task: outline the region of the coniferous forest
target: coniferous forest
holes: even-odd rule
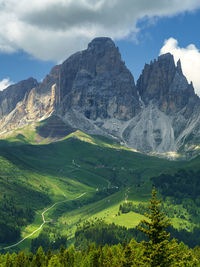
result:
[[[145,214],[146,219],[142,220],[140,224],[137,228],[137,234],[114,225],[106,225],[102,220],[95,223],[86,222],[82,227],[77,228],[75,246],[65,249],[66,242],[63,237],[57,240],[58,245],[61,244],[60,248],[56,250],[46,247],[44,248],[41,246],[35,251],[28,253],[22,252],[9,254],[9,252],[0,255],[0,266],[18,267],[29,266],[53,266],[57,267],[62,266],[70,267],[74,266],[89,266],[93,267],[108,266],[153,266],[200,266],[200,247],[196,246],[192,249],[182,242],[180,243],[175,239],[170,238],[170,234],[167,230],[171,224],[170,219],[168,219],[161,209],[161,200],[157,200],[155,188],[153,189],[150,203]],[[137,241],[133,238],[129,238],[135,234]],[[122,238],[125,240],[121,242]]]

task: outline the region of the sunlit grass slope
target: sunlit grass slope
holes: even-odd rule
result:
[[[1,198],[5,194],[14,198],[19,206],[27,206],[33,208],[36,214],[34,223],[23,228],[22,236],[25,236],[35,230],[42,222],[41,214],[44,208],[48,207],[57,201],[68,199],[69,201],[58,206],[46,214],[49,220],[53,220],[52,226],[72,237],[76,228],[77,224],[89,219],[103,218],[110,223],[112,222],[129,227],[133,227],[138,224],[143,216],[133,212],[118,216],[119,205],[128,199],[136,203],[147,202],[150,196],[152,185],[149,178],[153,176],[157,176],[165,172],[173,173],[180,168],[198,168],[198,158],[190,162],[182,162],[165,160],[135,152],[108,138],[88,135],[80,131],[75,131],[55,142],[49,142],[48,137],[40,138],[38,134],[37,129],[41,127],[40,122],[36,125],[30,125],[22,129],[17,130],[4,137],[0,142],[0,194]],[[70,201],[83,192],[88,192],[85,196],[79,200],[75,201]],[[26,245],[30,246],[30,241],[26,241]],[[23,249],[24,244],[20,245]]]

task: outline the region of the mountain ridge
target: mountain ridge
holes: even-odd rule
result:
[[[200,99],[195,93],[192,83],[188,83],[186,78],[183,74],[180,59],[175,66],[174,57],[169,53],[160,56],[150,64],[146,64],[136,84],[132,75],[121,58],[119,50],[111,39],[107,37],[98,37],[89,43],[87,49],[72,55],[60,65],[55,66],[40,84],[35,80],[27,80],[26,90],[22,90],[18,99],[14,98],[13,103],[6,113],[1,111],[0,127],[2,132],[11,131],[29,124],[55,116],[65,124],[67,128],[78,129],[87,133],[113,137],[127,146],[144,153],[188,152],[197,151],[200,140],[200,125],[199,121],[200,107]],[[1,96],[12,90],[14,92],[21,85],[19,83],[4,90],[0,95],[0,111],[4,109],[6,97]]]

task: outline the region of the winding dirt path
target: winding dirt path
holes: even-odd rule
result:
[[[45,220],[45,213],[50,210],[57,205],[62,203],[74,200],[80,198],[87,193],[85,192],[73,199],[65,200],[54,203],[53,205],[43,211],[41,215],[42,217],[43,223],[35,230],[30,234],[18,242],[12,245],[2,248],[3,249],[8,249],[16,246],[23,242],[23,241],[27,239],[33,235],[41,229],[45,225],[43,224],[50,222]]]

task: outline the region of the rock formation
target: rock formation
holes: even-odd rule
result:
[[[31,78],[9,87],[0,93],[0,126],[1,132],[9,131],[43,119],[49,118],[49,127],[39,130],[46,138],[50,131],[55,138],[57,132],[59,138],[75,129],[79,129],[90,134],[97,134],[109,136],[118,140],[128,146],[145,153],[161,153],[193,150],[200,142],[200,100],[194,91],[193,84],[189,84],[182,72],[180,59],[175,65],[173,56],[169,53],[159,56],[157,60],[146,65],[135,86],[133,77],[122,60],[118,49],[110,38],[94,38],[85,51],[78,52],[70,57],[60,65],[54,67],[41,83]]]

